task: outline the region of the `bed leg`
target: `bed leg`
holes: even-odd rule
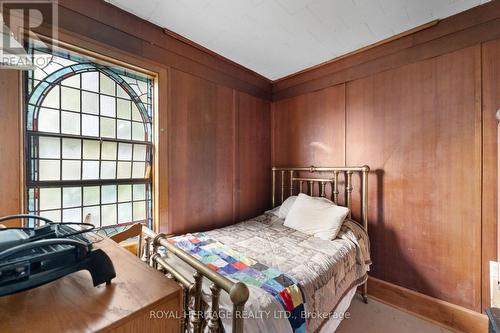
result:
[[[367,282],[365,282],[362,287],[362,294],[363,302],[366,304],[368,304],[368,297],[367,286]]]

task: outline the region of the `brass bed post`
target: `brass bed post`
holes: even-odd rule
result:
[[[281,173],[281,191],[280,195],[281,199],[281,203],[285,202],[284,201],[285,184],[285,170],[282,170]]]
[[[201,314],[202,306],[202,282],[203,276],[196,270],[193,275],[194,281],[194,309],[191,322],[192,328],[194,333],[200,333],[202,328],[202,318]]]
[[[293,187],[294,175],[294,171],[292,170],[290,170],[290,184],[289,182],[290,187],[289,192],[289,196],[293,196]]]
[[[326,183],[328,182],[323,182],[325,181],[321,182],[321,189],[320,196],[324,198],[326,197]]]
[[[272,208],[276,207],[275,206],[275,199],[276,181],[276,169],[274,166],[272,169],[272,203]]]
[[[149,236],[145,236],[144,239],[144,250],[143,252],[144,258],[143,260],[149,265],[151,264],[150,260],[151,254],[151,244],[152,238]]]
[[[346,186],[345,190],[346,196],[346,205],[349,210],[349,214],[348,217],[351,218],[352,214],[351,215],[352,207],[352,192],[353,188],[352,183],[352,176],[353,172],[351,171],[346,171]]]
[[[362,219],[363,227],[368,235],[368,176],[370,169],[369,167],[365,165],[362,171],[362,191],[361,196],[362,196],[361,200],[362,206]],[[364,303],[368,303],[368,281],[363,284],[362,291],[362,296]]]
[[[211,307],[211,311],[209,321],[207,327],[208,325],[208,332],[211,333],[217,333],[218,331],[219,311],[219,305],[220,287],[218,287],[214,282],[210,287],[211,292],[212,294]]]
[[[338,196],[339,192],[338,187],[338,171],[334,171],[334,175],[332,187],[332,192],[333,202],[336,204],[338,204]]]
[[[236,282],[232,287],[230,291],[230,298],[233,304],[233,310],[232,331],[235,333],[244,333],[244,321],[243,312],[245,304],[249,297],[249,289],[244,283],[240,282]]]

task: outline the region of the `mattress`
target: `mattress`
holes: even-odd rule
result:
[[[269,212],[255,218],[226,227],[205,232],[208,237],[223,243],[233,249],[266,265],[292,276],[300,285],[304,293],[306,303],[305,312],[307,319],[307,332],[320,332],[323,326],[336,315],[335,310],[339,303],[349,291],[366,281],[368,269],[371,263],[369,253],[369,240],[363,229],[354,221],[346,220],[336,240],[329,241],[310,236],[284,226],[282,220]],[[245,308],[245,333],[262,332],[292,332],[279,302],[260,288],[250,287],[250,297]],[[221,317],[226,332],[231,332],[231,321],[230,314],[232,307],[229,298],[222,292],[221,299],[221,309],[228,314]],[[204,285],[205,301],[210,302],[208,286]],[[182,270],[186,272],[190,269],[184,266]],[[178,261],[176,267],[180,267]]]

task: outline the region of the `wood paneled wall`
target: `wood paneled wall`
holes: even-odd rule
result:
[[[20,213],[22,206],[22,198],[21,193],[22,179],[22,169],[23,162],[21,158],[21,152],[22,146],[20,142],[21,135],[20,128],[21,119],[20,116],[20,96],[19,92],[20,84],[20,75],[18,71],[10,70],[0,70],[0,114],[1,118],[0,125],[0,216]],[[11,221],[9,225],[17,225],[20,221]]]
[[[281,166],[295,166],[312,165],[320,161],[326,165],[343,165],[345,161],[345,90],[344,85],[338,85],[320,91],[309,93],[274,103],[272,107],[273,145],[273,164]]]
[[[497,173],[497,124],[495,113],[500,106],[500,40],[475,45],[448,53],[379,72],[313,92],[307,92],[273,102],[272,110],[273,163],[279,166],[290,165],[353,165],[368,164],[372,170],[369,183],[369,216],[374,266],[371,274],[377,278],[479,312],[489,306],[489,260],[496,259]],[[322,147],[335,147],[331,154],[315,153],[311,148],[313,142]]]
[[[496,260],[497,240],[497,122],[495,114],[500,105],[500,22],[500,1],[494,1],[444,20],[433,27],[278,81],[273,84],[272,126],[273,148],[273,163],[279,166],[296,165],[367,164],[371,167],[369,216],[374,264],[372,275],[377,278],[479,312],[489,306],[489,260]],[[318,142],[322,146],[330,146],[336,141],[332,155],[312,152],[311,142]],[[345,97],[338,95],[337,91],[345,91]]]
[[[169,215],[170,227],[168,232],[194,231],[198,228],[211,228],[230,223],[233,219],[233,183],[234,137],[235,131],[233,105],[233,90],[220,86],[177,70],[171,70],[170,78],[171,88],[169,123],[170,141],[169,171],[169,199],[171,203]]]
[[[346,130],[347,165],[367,164],[372,168],[369,197],[369,216],[374,264],[372,274],[376,277],[470,309],[480,310],[481,302],[481,119],[480,98],[480,47],[477,46],[347,83]]]
[[[270,102],[268,102],[244,93],[236,92],[236,105],[237,143],[236,147],[237,151],[235,162],[236,178],[235,208],[237,213],[236,220],[241,220],[254,217],[256,212],[261,211],[263,208],[270,207],[270,202],[271,166],[271,123]]]
[[[500,111],[500,39],[483,44],[482,51],[482,92],[483,142],[482,187],[483,191],[482,206],[482,224],[483,228],[482,233],[483,250],[482,254],[483,276],[483,305],[486,306],[490,298],[489,283],[489,261],[494,260],[497,256],[497,238],[498,232],[497,228],[498,202],[498,141],[500,137],[500,132],[498,122],[495,116],[498,109]]]
[[[170,203],[168,232],[177,233],[205,230],[230,224],[240,219],[252,217],[268,208],[270,204],[269,196],[271,161],[270,146],[270,103],[259,98],[221,86],[177,70],[171,70],[170,80],[171,84],[169,124],[170,139],[169,154],[169,197]]]

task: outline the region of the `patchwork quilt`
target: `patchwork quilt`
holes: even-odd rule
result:
[[[323,333],[322,328],[331,317],[324,314],[332,314],[342,298],[349,290],[366,281],[367,277],[367,272],[371,263],[368,237],[365,231],[356,222],[346,219],[336,239],[332,241],[323,240],[284,226],[284,221],[270,212],[246,221],[218,229],[206,231],[205,235],[220,242],[237,251],[261,263],[285,273],[299,283],[304,294],[307,325],[307,332]],[[270,329],[260,331],[271,332],[277,331]]]
[[[188,234],[169,238],[168,241],[178,247],[187,252],[215,271],[224,276],[234,280],[240,281],[246,284],[261,288],[271,295],[280,302],[286,312],[286,316],[292,328],[293,332],[301,333],[306,332],[306,319],[304,315],[305,307],[305,298],[303,292],[296,280],[292,277],[274,268],[259,262],[235,250],[224,244],[209,237],[204,233],[197,233],[195,234]]]

